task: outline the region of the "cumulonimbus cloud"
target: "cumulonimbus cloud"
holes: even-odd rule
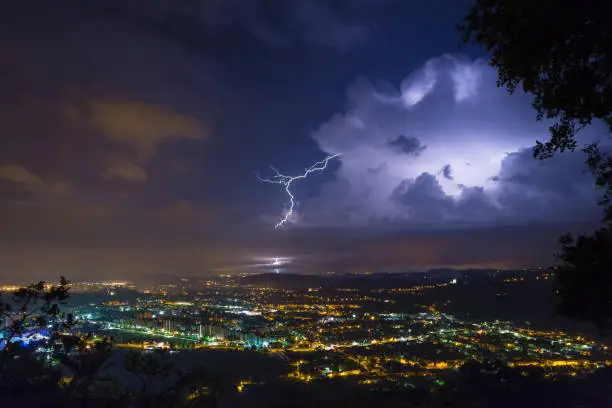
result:
[[[428,61],[419,69],[406,77],[397,89],[387,84],[384,91],[364,79],[358,80],[348,91],[348,110],[336,114],[312,135],[322,150],[328,153],[342,152],[341,164],[336,173],[336,179],[323,186],[320,194],[301,205],[301,214],[305,224],[369,224],[383,221],[404,222],[410,225],[495,224],[538,220],[547,221],[571,218],[597,217],[596,193],[592,177],[586,170],[583,155],[578,152],[560,155],[546,161],[533,160],[531,148],[536,140],[547,137],[549,123],[537,121],[528,96],[519,92],[511,96],[496,86],[496,72],[484,61],[446,55]],[[594,129],[589,129],[582,139],[593,140]]]

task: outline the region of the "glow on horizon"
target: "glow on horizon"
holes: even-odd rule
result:
[[[259,262],[249,265],[249,267],[256,268],[267,268],[271,267],[277,269],[292,262],[292,258],[288,257],[263,257],[255,259]]]

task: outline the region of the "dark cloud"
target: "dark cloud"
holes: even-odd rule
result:
[[[158,248],[174,250],[172,242],[194,237],[198,229],[210,224],[206,216],[211,205],[189,200],[195,209],[190,223],[176,221],[180,216],[177,209],[167,210],[179,198],[168,192],[168,179],[178,184],[173,172],[160,171],[169,149],[179,143],[202,145],[211,137],[210,126],[225,100],[220,90],[219,75],[213,74],[215,63],[202,53],[197,54],[180,47],[157,34],[126,21],[108,19],[101,9],[83,9],[87,2],[60,1],[53,4],[35,1],[26,5],[13,3],[14,12],[5,14],[0,29],[0,53],[5,57],[0,67],[0,84],[4,109],[0,112],[0,131],[3,135],[0,153],[0,225],[0,252],[11,255],[3,261],[2,278],[38,276],[47,280],[63,273],[73,280],[88,276],[134,276],[141,268],[124,254]]]
[[[446,194],[435,176],[429,173],[423,173],[413,180],[404,180],[392,193],[391,200],[399,205],[406,219],[413,224],[429,225],[436,224],[452,226],[457,223],[471,223],[475,225],[483,221],[489,221],[497,215],[498,210],[495,205],[485,193],[483,187],[467,187],[462,189],[459,197],[453,197]]]
[[[448,180],[452,180],[454,179],[452,175],[452,168],[450,164],[446,164],[442,169],[441,172],[442,176]]]
[[[503,162],[497,180],[498,187],[497,198],[499,202],[507,211],[510,216],[519,219],[545,219],[562,221],[592,219],[601,216],[600,208],[596,205],[598,196],[602,192],[595,190],[594,179],[584,163],[586,156],[580,152],[560,154],[548,160],[542,161],[533,159],[532,149],[524,149],[508,155]]]
[[[225,39],[240,32],[244,34],[239,41],[248,42],[249,38],[254,38],[267,46],[278,47],[286,47],[303,43],[345,51],[350,50],[368,40],[373,24],[371,13],[391,3],[389,0],[376,2],[369,0],[354,1],[288,0],[281,2],[268,2],[260,0],[180,0],[169,2],[162,0],[138,0],[127,2],[119,0],[108,0],[103,10],[97,3],[86,3],[84,7],[88,7],[93,12],[105,11],[108,18],[131,20],[148,29],[193,48],[211,45],[211,36],[225,36]]]
[[[409,217],[419,221],[438,222],[444,222],[448,214],[454,206],[453,200],[445,194],[440,185],[434,176],[428,173],[423,173],[413,180],[404,180],[400,184],[392,193],[391,199],[399,204],[406,209]]]
[[[488,192],[481,186],[470,187],[462,186],[459,194],[452,196],[445,193],[437,178],[429,173],[423,173],[415,179],[402,181],[392,193],[391,200],[400,205],[406,219],[413,223],[446,224],[458,223],[500,225],[511,223],[538,222],[554,222],[587,221],[596,219],[600,213],[597,203],[598,193],[595,188],[592,176],[587,172],[584,163],[584,156],[579,153],[573,154],[563,154],[546,161],[533,160],[532,149],[523,149],[518,152],[510,154],[503,160],[495,188]]]
[[[388,144],[391,149],[397,153],[402,154],[417,156],[424,150],[426,149],[426,146],[421,145],[421,143],[419,139],[413,136],[400,135],[396,138],[388,141]]]
[[[0,165],[21,165],[42,178],[68,180],[74,191],[99,189],[115,180],[150,181],[147,171],[162,145],[183,141],[198,141],[210,136],[210,123],[219,117],[216,106],[224,105],[217,74],[212,75],[215,64],[209,57],[182,49],[154,32],[141,28],[131,22],[109,19],[102,6],[93,7],[93,2],[74,2],[63,0],[50,7],[46,1],[26,6],[14,3],[0,28],[0,53],[5,56],[0,72],[0,85],[7,108],[0,113],[4,148],[0,150]]]

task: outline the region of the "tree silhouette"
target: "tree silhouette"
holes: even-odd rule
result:
[[[60,321],[60,305],[69,298],[69,282],[62,276],[58,285],[48,286],[42,281],[19,289],[13,292],[11,301],[0,301],[0,318],[5,322],[0,331],[5,341],[2,351],[6,351],[14,338],[23,335],[26,326],[33,327],[32,334],[38,329],[51,328],[53,332],[57,332],[63,325],[72,323],[72,318],[70,314]]]
[[[112,344],[108,338],[104,338],[93,343],[93,347],[86,353],[81,353],[76,357],[71,357],[65,356],[61,360],[61,364],[71,369],[73,373],[68,384],[61,386],[64,397],[68,400],[74,402],[90,402],[94,399],[109,401],[113,401],[113,406],[123,406],[123,402],[127,399],[125,393],[119,387],[115,387],[110,393],[108,389],[101,390],[99,384],[101,370],[112,363],[109,358],[112,350]],[[87,350],[82,341],[76,343],[76,348],[82,351]]]
[[[505,87],[512,93],[519,87],[534,97],[533,103],[538,119],[547,118],[557,119],[551,130],[550,140],[543,143],[538,141],[535,152],[537,157],[548,157],[557,151],[574,150],[577,145],[575,137],[577,132],[595,119],[602,119],[610,128],[612,124],[612,26],[608,23],[612,17],[612,3],[605,0],[580,1],[576,0],[542,0],[535,2],[524,0],[478,0],[458,27],[464,44],[474,42],[482,46],[492,54],[490,65],[498,69],[498,86]]]
[[[60,378],[60,372],[51,368],[35,356],[31,349],[22,347],[14,343],[10,343],[0,354],[0,403],[4,406],[20,406],[27,407],[56,406],[48,403],[52,401],[57,401],[61,399],[60,391],[57,385]]]
[[[130,351],[125,356],[122,367],[137,380],[139,385],[134,391],[120,384],[116,377],[105,374],[106,368],[116,363],[111,358],[112,344],[108,338],[95,341],[92,335],[70,336],[59,336],[60,331],[72,325],[72,316],[63,316],[60,307],[69,297],[69,282],[62,276],[58,285],[48,285],[43,282],[29,285],[12,292],[10,300],[0,302],[0,318],[7,323],[0,327],[0,333],[5,341],[0,353],[0,400],[3,405],[16,405],[34,407],[110,406],[117,407],[215,407],[220,396],[228,392],[229,384],[217,376],[211,376],[201,368],[184,373],[174,367],[163,352],[146,353]],[[18,337],[26,339],[32,338],[32,334],[44,330],[50,331],[48,343],[54,344],[59,339],[65,344],[65,349],[78,351],[75,355],[59,354],[59,365],[49,366],[33,347],[23,347],[17,342],[10,341]]]
[[[560,240],[562,250],[558,256],[562,263],[556,272],[558,286],[557,293],[561,299],[557,307],[560,313],[572,317],[591,322],[595,325],[602,337],[607,337],[610,333],[609,321],[612,316],[612,235],[608,228],[601,228],[589,236],[582,235],[575,239],[570,234],[563,236]]]
[[[498,85],[512,93],[518,88],[533,96],[533,104],[538,120],[545,118],[554,119],[548,141],[536,141],[534,156],[540,159],[550,158],[554,153],[575,150],[578,145],[577,136],[579,131],[596,120],[602,120],[612,131],[612,24],[612,2],[605,0],[580,1],[576,0],[477,0],[458,27],[463,44],[477,43],[491,53],[490,65],[498,69]],[[561,252],[558,256],[561,264],[557,272],[557,291],[560,301],[558,309],[560,313],[592,322],[605,335],[608,320],[612,317],[612,259],[609,254],[612,250],[612,158],[601,150],[597,142],[583,148],[587,156],[586,163],[595,177],[596,185],[605,191],[599,203],[605,208],[603,220],[606,226],[593,234],[580,236],[575,240],[569,235],[560,238]]]
[[[70,323],[71,317],[63,320],[60,310],[60,306],[69,296],[69,282],[61,276],[59,285],[48,286],[43,281],[19,289],[11,293],[10,299],[0,299],[0,334],[5,342],[0,350],[0,392],[3,404],[10,405],[19,404],[23,406],[56,406],[49,401],[58,402],[61,398],[61,393],[58,387],[58,382],[61,376],[59,371],[50,368],[34,354],[31,348],[22,347],[17,343],[12,342],[16,337],[31,339],[34,334],[44,329],[56,333],[64,324]]]

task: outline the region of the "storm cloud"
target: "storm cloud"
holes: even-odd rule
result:
[[[598,193],[584,163],[585,156],[578,152],[558,155],[546,161],[534,160],[532,150],[535,140],[547,137],[549,123],[536,121],[527,96],[518,92],[512,96],[495,86],[496,73],[482,60],[471,60],[458,56],[446,55],[429,60],[419,69],[406,77],[397,90],[389,83],[378,87],[361,77],[348,91],[348,110],[336,114],[312,135],[326,153],[342,152],[341,163],[336,172],[336,179],[323,187],[319,196],[303,204],[301,218],[305,224],[326,225],[331,222],[367,225],[393,221],[408,227],[425,224],[437,227],[459,225],[502,225],[532,221],[570,221],[595,219],[600,215],[596,206]],[[600,133],[597,123],[581,137],[584,142],[593,141]],[[343,216],[329,217],[330,209]],[[401,135],[394,139],[388,140],[388,134]],[[377,167],[377,172],[367,171]]]
[[[452,175],[452,168],[450,164],[447,164],[442,168],[440,172],[444,178],[449,179],[447,180],[452,180],[454,179]]]
[[[422,146],[420,142],[416,137],[412,136],[399,135],[398,137],[388,142],[388,146],[397,153],[402,154],[417,156],[424,150],[426,149],[426,146]]]
[[[495,74],[484,60],[454,56],[430,57],[455,48],[457,40],[453,26],[469,3],[431,0],[431,7],[394,0],[215,0],[11,1],[0,19],[0,132],[0,279],[52,279],[63,273],[72,280],[91,278],[137,278],[148,273],[205,274],[217,271],[239,271],[257,257],[290,258],[292,270],[301,272],[389,270],[414,270],[438,266],[522,266],[550,260],[556,237],[571,224],[600,218],[592,178],[586,171],[581,153],[564,154],[543,162],[531,159],[531,145],[547,135],[548,122],[536,122],[529,98],[519,93],[512,96],[495,87]],[[314,177],[295,183],[297,216],[285,230],[273,230],[287,198],[285,190],[258,182],[252,173],[273,166],[288,174],[298,174],[328,154],[343,154]],[[581,140],[592,140],[599,133],[594,125]],[[395,78],[391,84],[376,78]]]

